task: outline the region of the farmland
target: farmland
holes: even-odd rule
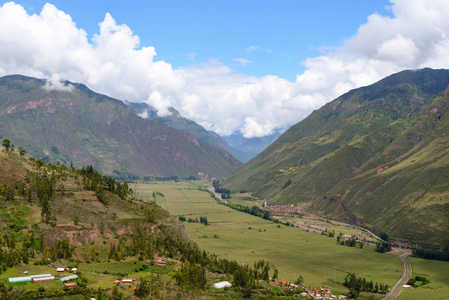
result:
[[[304,277],[306,286],[319,286],[326,284],[331,286],[335,276],[336,282],[342,282],[347,274],[354,272],[359,276],[363,276],[370,280],[386,283],[391,287],[402,274],[402,265],[396,256],[376,253],[372,247],[366,246],[362,249],[345,247],[336,244],[335,239],[301,230],[296,228],[278,224],[234,210],[226,206],[218,204],[208,193],[198,190],[201,182],[191,183],[173,183],[141,184],[131,186],[137,195],[144,199],[152,200],[152,193],[156,192],[156,202],[169,211],[172,215],[189,217],[193,219],[206,216],[209,222],[208,226],[198,223],[185,223],[185,233],[203,249],[224,258],[234,259],[243,264],[251,264],[260,259],[264,259],[275,265],[279,271],[281,280],[293,281],[300,275]]]
[[[183,216],[194,219],[207,215],[209,226],[198,223],[185,223],[185,233],[203,249],[220,257],[234,259],[243,264],[251,264],[260,259],[267,260],[279,270],[281,280],[293,281],[300,275],[304,277],[306,286],[321,286],[330,287],[334,293],[345,293],[345,288],[333,283],[334,279],[338,282],[342,282],[347,274],[353,272],[370,280],[385,283],[392,287],[402,274],[402,266],[397,256],[377,253],[369,246],[365,245],[363,249],[338,246],[333,238],[272,222],[237,211],[218,203],[206,192],[197,189],[204,186],[203,182],[176,183],[171,182],[148,184],[136,184],[132,186],[137,196],[148,201],[154,200],[175,216]],[[435,299],[445,299],[449,293],[448,276],[449,263],[412,258],[413,276],[418,275],[427,276],[432,283],[415,289],[402,292],[400,299],[421,299],[426,296]],[[334,221],[328,222],[304,218],[283,218],[299,225],[304,225],[311,228],[340,232],[351,235],[364,235],[360,230],[353,229]],[[258,205],[257,201],[230,199],[231,203],[235,204]],[[154,191],[156,198],[151,197]]]

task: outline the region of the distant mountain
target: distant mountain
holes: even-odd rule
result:
[[[31,155],[50,161],[72,162],[77,166],[90,164],[106,174],[120,176],[136,175],[141,176],[177,176],[226,177],[241,166],[240,162],[225,150],[210,145],[199,140],[187,131],[178,130],[153,120],[145,120],[137,116],[135,112],[121,101],[93,92],[84,85],[67,82],[65,88],[59,89],[47,86],[44,80],[17,75],[0,77],[0,135],[9,138],[12,143],[23,146]]]
[[[246,163],[264,150],[274,141],[282,134],[278,131],[271,135],[262,137],[249,138],[245,138],[241,133],[235,133],[229,136],[226,136],[225,139],[230,147],[230,152],[241,160],[241,161]]]
[[[424,69],[415,71],[404,71],[390,76],[372,85],[351,91],[325,105],[305,119],[292,127],[263,152],[240,169],[226,183],[226,187],[236,190],[252,190],[257,196],[269,199],[269,203],[297,203],[304,206],[311,212],[367,226],[378,231],[384,231],[395,238],[424,245],[441,245],[449,243],[448,229],[449,211],[449,70]]]
[[[205,128],[193,121],[183,117],[178,111],[173,108],[169,108],[172,114],[168,116],[161,117],[157,115],[157,111],[152,107],[144,103],[125,103],[134,109],[141,117],[154,120],[180,130],[185,130],[189,132],[201,141],[224,149],[232,154],[242,162],[246,162],[253,158],[267,147],[277,138],[282,134],[277,132],[270,136],[258,138],[246,138],[240,133],[235,133],[229,136],[223,137],[212,131],[207,131]]]
[[[170,108],[171,115],[167,116],[161,117],[157,115],[157,111],[152,107],[144,103],[132,103],[126,102],[126,104],[135,110],[137,114],[143,118],[157,121],[179,130],[185,130],[192,134],[199,140],[214,146],[222,148],[229,152],[230,148],[225,139],[216,133],[211,131],[207,131],[205,128],[193,121],[183,117],[181,115],[178,111],[173,108]]]

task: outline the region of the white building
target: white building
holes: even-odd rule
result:
[[[233,285],[227,281],[221,281],[223,282],[214,283],[213,286],[214,287],[218,289],[220,289],[226,287],[230,287]]]

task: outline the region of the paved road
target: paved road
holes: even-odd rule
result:
[[[410,262],[407,258],[408,254],[403,253],[399,257],[400,259],[403,263],[403,273],[401,277],[393,287],[390,291],[382,300],[391,300],[396,299],[399,295],[402,289],[402,286],[407,283],[410,278],[411,278],[412,272],[412,267]]]

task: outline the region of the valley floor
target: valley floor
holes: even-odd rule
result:
[[[346,275],[352,273],[380,283],[388,284],[391,288],[402,275],[402,263],[395,254],[381,254],[374,251],[373,247],[366,246],[362,248],[337,245],[336,239],[297,228],[276,223],[234,210],[214,200],[209,193],[198,189],[204,187],[204,183],[200,182],[180,183],[164,183],[136,184],[132,186],[137,196],[149,201],[153,200],[151,196],[154,191],[157,195],[156,202],[175,216],[182,216],[193,219],[202,217],[207,217],[209,225],[206,226],[200,223],[184,223],[186,234],[203,249],[224,258],[234,259],[243,264],[251,265],[256,261],[262,259],[267,260],[279,270],[279,280],[294,281],[300,274],[305,280],[305,286],[312,287],[330,287],[334,294],[347,294],[347,289],[333,282],[343,282]],[[439,294],[438,289],[431,289],[431,285],[404,292],[401,299],[420,294],[424,291],[431,294]],[[413,264],[417,263],[422,266],[417,268],[416,272],[420,273],[423,266],[430,264],[449,265],[443,262],[435,262],[419,259],[412,259]],[[339,227],[335,224],[327,222],[333,230],[343,230],[348,234],[358,234],[352,229]],[[438,273],[428,279],[432,282],[439,283],[443,274]],[[449,290],[447,283],[440,288],[444,292]]]

